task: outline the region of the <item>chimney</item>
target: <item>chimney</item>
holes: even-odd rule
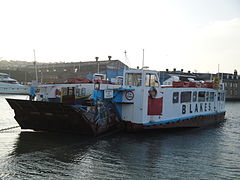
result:
[[[98,61],[99,57],[95,57],[96,61]]]
[[[234,71],[234,76],[237,76],[238,74],[236,68]]]
[[[112,57],[113,56],[108,56],[108,60],[110,61]]]

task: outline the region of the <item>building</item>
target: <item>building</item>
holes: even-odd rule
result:
[[[240,100],[240,77],[237,72],[237,69],[236,71],[235,69],[233,74],[226,73],[222,73],[224,74],[222,75],[225,88],[226,92],[226,100],[232,101],[239,100]]]
[[[95,61],[74,62],[64,63],[66,62],[54,63],[44,63],[46,64],[41,63],[41,64],[37,63],[36,67],[32,62],[32,64],[25,67],[21,68],[21,71],[27,72],[27,76],[28,76],[35,80],[36,78],[36,69],[34,68],[38,68],[37,69],[38,82],[44,83],[49,82],[56,82],[58,83],[66,81],[67,79],[74,78],[83,78],[92,79],[92,75],[95,73],[101,73],[106,74],[106,78],[111,81],[111,78],[115,78],[117,76],[122,76],[124,68],[127,68],[128,66],[118,60],[111,60],[111,55],[110,57],[109,55],[108,60],[103,60],[99,61],[98,57],[96,57]],[[22,77],[20,81],[22,81],[24,77]],[[20,78],[21,77],[16,78],[19,80]]]

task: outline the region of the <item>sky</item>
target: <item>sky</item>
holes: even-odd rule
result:
[[[37,62],[74,62],[94,60],[97,55],[100,60],[106,60],[110,54],[113,59],[117,59],[134,68],[138,66],[142,68],[143,54],[144,48],[144,65],[155,70],[175,69],[194,72],[207,72],[214,73],[218,72],[218,63],[220,68],[220,72],[227,72],[232,73],[236,68],[240,73],[240,0],[20,0],[0,0],[0,60],[15,60],[34,61],[33,49],[35,49]],[[125,49],[127,53],[127,59],[124,53]]]

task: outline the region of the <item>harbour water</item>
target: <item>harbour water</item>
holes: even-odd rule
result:
[[[6,97],[26,99],[26,96],[14,96],[0,95],[0,129],[15,127],[15,128],[0,131],[0,179],[240,179],[240,102],[226,102],[226,121],[218,125],[201,129],[190,129],[178,131],[171,131],[161,132],[157,131],[149,133],[121,133],[105,137],[93,138],[78,135],[25,131],[21,131],[14,119],[14,113],[5,100]]]

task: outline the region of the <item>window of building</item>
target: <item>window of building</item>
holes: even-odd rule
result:
[[[234,93],[235,96],[237,96],[237,90],[235,90]]]
[[[210,102],[213,102],[214,101],[214,97],[215,93],[214,92],[210,92],[210,97],[209,98]]]
[[[155,74],[151,74],[147,73],[146,75],[145,82],[146,87],[153,87],[151,86],[158,87],[159,86],[157,76]]]
[[[193,102],[196,102],[197,100],[197,92],[195,90],[193,93]]]
[[[173,92],[173,103],[178,103],[179,101],[179,92]]]
[[[191,102],[191,93],[193,92],[189,91],[185,91],[187,92],[181,92],[181,103],[190,102]]]
[[[142,74],[140,73],[127,73],[126,76],[126,85],[133,86],[141,86],[142,84]]]
[[[198,102],[204,102],[205,100],[205,91],[199,91],[198,94]]]

